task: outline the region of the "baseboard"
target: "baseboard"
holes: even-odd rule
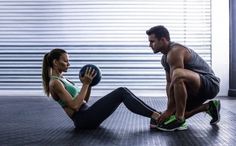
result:
[[[236,97],[236,89],[229,89],[228,92],[228,96],[232,97]]]

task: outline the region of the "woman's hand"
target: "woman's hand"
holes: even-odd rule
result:
[[[83,84],[87,84],[87,85],[91,84],[92,80],[93,80],[97,73],[96,73],[95,69],[93,69],[90,67],[86,68],[86,69],[85,73],[83,77],[80,76],[80,80]]]

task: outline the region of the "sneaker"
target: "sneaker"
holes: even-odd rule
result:
[[[180,120],[176,119],[176,117],[177,116],[173,115],[171,116],[165,121],[161,124],[157,125],[157,127],[156,128],[163,131],[169,131],[182,130],[186,130],[187,128],[187,122],[186,124],[185,120]]]
[[[158,124],[156,120],[152,118],[151,117],[150,123],[150,127],[151,129],[155,129],[156,128]]]
[[[220,120],[220,109],[221,107],[220,100],[213,100],[209,102],[209,108],[207,112],[212,118],[212,121],[211,119],[210,124],[217,124]]]

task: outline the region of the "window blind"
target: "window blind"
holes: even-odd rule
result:
[[[118,1],[114,0],[92,0],[88,1],[82,0],[0,0],[0,91],[10,91],[9,94],[15,92],[21,92],[25,94],[37,93],[42,91],[41,73],[41,66],[43,55],[47,52],[54,48],[64,48],[70,55],[70,60],[71,66],[65,76],[74,81],[76,84],[81,85],[78,78],[79,69],[84,65],[90,63],[95,64],[101,68],[103,76],[100,84],[94,87],[93,94],[98,95],[111,91],[116,88],[122,86],[126,86],[138,95],[156,96],[165,94],[165,78],[164,71],[160,63],[161,54],[153,54],[151,49],[148,47],[149,43],[145,31],[151,27],[157,25],[164,25],[169,29],[172,41],[178,42],[188,46],[197,52],[211,65],[211,0],[146,0],[145,2],[141,0],[133,0],[129,1],[123,0]]]

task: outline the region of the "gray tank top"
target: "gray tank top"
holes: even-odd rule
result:
[[[216,77],[212,69],[203,58],[200,57],[196,52],[189,48],[187,48],[187,47],[177,43],[171,42],[170,47],[173,47],[174,45],[178,45],[182,46],[187,49],[190,53],[191,54],[191,58],[190,61],[185,64],[184,65],[185,69],[188,69],[200,74],[209,76],[212,80],[214,82],[217,84],[219,84],[220,80],[218,77]],[[161,61],[163,68],[164,66],[165,71],[169,73],[170,72],[170,68],[168,63],[167,62],[167,55],[163,54]]]

